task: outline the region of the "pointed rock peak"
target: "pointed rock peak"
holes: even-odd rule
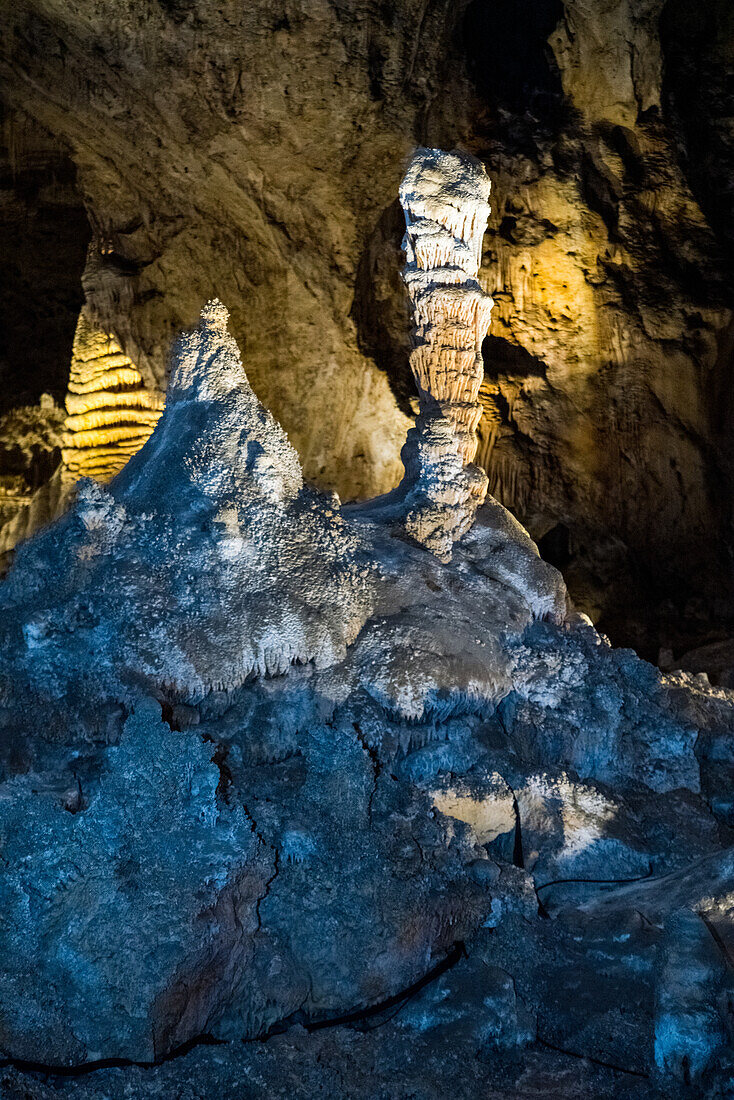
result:
[[[234,337],[228,331],[229,311],[219,299],[212,299],[205,304],[201,311],[199,323],[193,328],[182,332],[172,344],[170,356],[170,378],[167,394],[167,405],[180,400],[222,400],[234,389],[252,393],[242,364],[240,352]]]
[[[206,326],[221,332],[226,332],[229,316],[229,311],[219,298],[209,299],[203,307],[201,311],[201,325]]]
[[[198,326],[181,334],[172,346],[170,379],[165,410],[147,445],[135,456],[115,482],[116,497],[144,499],[162,510],[177,512],[206,505],[207,510],[238,509],[258,497],[281,503],[293,499],[304,486],[299,458],[282,428],[254,394],[247,380],[236,341],[227,329],[228,309],[216,298],[204,305]]]

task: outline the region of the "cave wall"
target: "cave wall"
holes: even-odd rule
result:
[[[62,144],[21,111],[15,110],[0,97],[0,230],[3,262],[0,266],[0,415],[18,406],[37,404],[42,392],[61,400],[65,391],[74,332],[83,297],[81,279],[91,232],[76,180],[75,166]]]
[[[400,279],[402,223],[394,198],[406,158],[415,142],[464,147],[482,158],[495,184],[481,279],[497,302],[485,355],[480,455],[495,493],[550,547],[560,543],[572,592],[618,638],[649,650],[707,631],[731,614],[731,289],[730,172],[707,170],[728,151],[728,97],[734,47],[725,3],[707,0],[692,13],[676,0],[533,0],[398,0],[286,0],[252,3],[20,0],[7,15],[0,65],[6,95],[68,147],[95,234],[83,282],[91,313],[118,338],[151,385],[163,386],[169,340],[213,293],[225,300],[254,390],[282,422],[301,454],[307,475],[351,498],[380,492],[395,483],[413,390],[407,364],[407,308]],[[656,614],[653,632],[638,621]]]
[[[365,9],[326,3],[223,5],[109,3],[97,4],[21,4],[11,16],[4,63],[11,93],[71,147],[96,236],[83,287],[102,327],[113,331],[150,382],[162,385],[171,335],[196,319],[202,301],[215,294],[227,302],[254,388],[282,421],[300,451],[308,474],[350,496],[369,495],[394,484],[400,472],[399,452],[408,422],[396,407],[386,377],[359,351],[350,313],[362,237],[394,194],[413,141],[413,120],[424,100],[405,85],[420,4],[414,1],[392,16],[387,4],[379,21]],[[415,84],[426,76],[421,63]]]
[[[490,472],[490,488],[541,537],[559,521],[570,531],[574,554],[566,573],[577,599],[619,639],[656,651],[642,631],[627,633],[621,621],[631,603],[660,619],[674,643],[678,630],[705,630],[706,615],[721,615],[730,592],[731,500],[731,276],[728,243],[701,211],[682,152],[684,137],[672,112],[663,79],[666,61],[657,32],[663,4],[619,3],[603,5],[566,0],[563,17],[548,39],[564,98],[557,114],[537,112],[524,137],[533,151],[507,156],[508,138],[497,153],[494,228],[485,256],[487,283],[498,302],[492,333],[508,345],[487,348],[483,459]],[[680,23],[675,41],[685,49],[685,23]]]

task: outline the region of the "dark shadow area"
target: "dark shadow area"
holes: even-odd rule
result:
[[[60,402],[66,389],[73,336],[83,298],[81,281],[91,230],[77,185],[73,162],[52,138],[24,119],[12,116],[0,103],[0,117],[7,139],[0,149],[0,234],[3,244],[3,261],[0,267],[0,414],[20,405],[36,404],[42,393],[50,393]]]
[[[730,253],[734,255],[734,7],[729,0],[699,0],[694,10],[683,0],[668,0],[660,18],[660,39],[664,62],[663,107],[666,120],[677,136],[680,162],[696,199],[713,229],[722,239]]]
[[[529,377],[537,377],[544,378],[546,374],[545,364],[520,345],[514,344],[504,338],[488,335],[482,345],[485,381],[493,382],[502,376],[520,380]]]
[[[397,198],[382,214],[365,243],[357,269],[351,317],[355,324],[360,351],[373,359],[379,368],[385,372],[401,409],[411,415],[410,401],[416,396],[415,384],[409,364],[411,322],[407,295],[401,277],[401,270],[405,259],[402,247],[405,224],[402,208]]]
[[[529,116],[546,128],[555,131],[562,125],[565,114],[560,76],[547,40],[564,15],[562,0],[535,0],[531,4],[520,0],[472,0],[466,10],[461,31],[462,51],[466,59],[467,71],[479,96],[493,108],[517,116]]]
[[[542,537],[538,541],[537,545],[543,559],[561,571],[565,569],[571,560],[570,535],[568,527],[562,523],[558,523]]]

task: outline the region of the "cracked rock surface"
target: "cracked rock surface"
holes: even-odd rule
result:
[[[174,347],[167,407],[147,444],[106,489],[83,481],[71,512],[20,549],[0,592],[0,1040],[3,1095],[47,1098],[63,1091],[82,1097],[271,1095],[376,1097],[506,1095],[572,1096],[728,1095],[733,1066],[729,1044],[732,958],[734,695],[686,672],[665,677],[627,650],[614,650],[568,603],[563,583],[516,521],[490,497],[445,564],[415,542],[390,508],[342,509],[337,498],[305,487],[293,446],[249,388],[222,303],[212,301]]]

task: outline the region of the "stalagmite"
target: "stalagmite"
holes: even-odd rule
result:
[[[84,475],[102,482],[109,481],[144,444],[157,422],[163,407],[163,397],[144,388],[142,376],[113,336],[95,327],[81,310],[75,336],[66,404],[67,413],[62,454],[62,479],[67,482],[74,482]]]
[[[477,451],[476,430],[483,411],[478,394],[483,377],[482,343],[489,325],[493,300],[482,290],[477,279],[489,207],[490,182],[481,164],[469,155],[419,148],[414,154],[399,192],[407,229],[403,243],[407,260],[403,275],[413,309],[413,346],[410,361],[418,391],[420,412],[414,428],[409,432],[402,454],[406,475],[400,487],[377,506],[384,516],[394,510],[405,533],[447,563],[452,558],[453,544],[469,530],[488,490],[486,473],[472,463]]]
[[[166,406],[147,443],[108,486],[82,477],[66,516],[19,547],[0,593],[0,1055],[35,1071],[94,1070],[112,1062],[125,1095],[141,1095],[125,1074],[143,1062],[147,1075],[201,1053],[185,1050],[211,1035],[223,1061],[256,1046],[280,1059],[280,1038],[311,1044],[323,1025],[375,1016],[391,1038],[390,1065],[420,1056],[421,1035],[455,1065],[511,1066],[526,1053],[576,1051],[612,1068],[633,1061],[632,1076],[664,1084],[666,1096],[695,1077],[698,1095],[731,1095],[730,976],[720,944],[733,940],[734,853],[731,847],[734,695],[684,674],[667,679],[628,650],[616,651],[567,605],[565,585],[516,520],[491,498],[476,512],[487,482],[461,449],[476,399],[469,346],[426,340],[419,350],[422,409],[402,451],[406,476],[393,494],[352,508],[306,484],[295,447],[250,386],[223,302],[214,299],[172,346]],[[66,421],[80,469],[107,472],[107,450],[145,430],[155,410],[119,349],[81,321]],[[489,304],[426,232],[420,243],[443,267],[415,270],[416,316],[440,321],[442,337],[485,325]],[[479,219],[468,201],[459,209],[433,204],[467,250],[478,263]],[[188,1089],[188,1078],[156,1095],[250,1096],[249,1085]],[[719,1058],[726,1091],[697,1088]],[[383,1014],[389,1004],[403,1006],[399,1024]],[[486,1074],[468,1094],[487,1094]]]
[[[418,390],[421,412],[438,410],[452,422],[458,438],[458,451],[465,464],[473,462],[477,449],[476,431],[482,410],[478,395],[483,376],[482,344],[488,330],[493,301],[480,287],[477,277],[481,259],[482,242],[490,209],[488,201],[491,183],[481,163],[464,153],[417,148],[399,191],[407,223],[403,244],[407,260],[403,275],[414,313],[413,348],[410,361]]]
[[[80,478],[89,477],[104,483],[116,475],[148,439],[160,416],[164,405],[164,397],[145,388],[141,374],[120,346],[115,337],[94,326],[83,309],[80,313],[73,343],[69,382],[65,402],[67,414],[62,431],[62,461],[50,480],[37,491],[26,505],[0,527],[0,574],[6,565],[15,546],[63,514],[68,506],[73,487]]]

